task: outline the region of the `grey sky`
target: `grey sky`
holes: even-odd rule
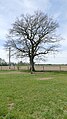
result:
[[[61,42],[61,49],[60,53],[56,56],[55,55],[55,59],[54,57],[53,60],[51,55],[47,63],[62,63],[67,63],[67,60],[64,59],[67,59],[67,38],[66,40],[67,36],[67,12],[66,14],[67,8],[67,0],[10,0],[12,1],[8,0],[0,0],[0,56],[1,58],[5,58],[6,61],[7,59],[8,58],[6,54],[8,54],[3,50],[2,46],[3,48],[3,44],[6,39],[6,34],[8,33],[8,29],[11,28],[11,24],[15,21],[18,16],[19,18],[21,14],[25,14],[28,13],[32,14],[34,11],[39,10],[40,10],[46,13],[58,21],[60,26],[58,32],[58,33],[62,35],[63,38],[65,38],[65,40]],[[51,58],[52,60],[53,61],[51,62]],[[2,52],[2,56],[1,54]]]

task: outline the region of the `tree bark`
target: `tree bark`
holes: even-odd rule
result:
[[[30,60],[30,70],[32,74],[34,70],[35,72],[34,63],[34,59],[31,55]]]

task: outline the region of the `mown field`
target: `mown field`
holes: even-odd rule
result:
[[[37,72],[33,74],[31,74],[26,72],[8,71],[0,71],[0,119],[67,119],[67,72]]]

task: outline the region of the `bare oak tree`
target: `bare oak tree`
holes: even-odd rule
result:
[[[42,12],[35,11],[33,15],[23,15],[12,24],[12,28],[9,31],[7,42],[6,41],[5,45],[7,48],[10,47],[12,48],[13,52],[19,56],[20,53],[22,56],[23,57],[28,57],[30,62],[30,67],[31,71],[34,71],[34,61],[37,57],[39,58],[46,55],[47,54],[51,52],[53,52],[57,50],[58,44],[57,44],[60,39],[56,34],[56,30],[58,27],[58,23],[51,18],[49,18],[47,14],[45,14]]]

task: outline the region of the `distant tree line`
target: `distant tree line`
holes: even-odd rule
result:
[[[0,58],[0,66],[9,66],[9,62],[8,64],[4,59]],[[16,65],[16,63],[11,63],[11,65]]]
[[[7,62],[3,59],[1,57],[0,59],[0,66],[8,66]]]
[[[13,66],[20,65],[18,66],[29,65],[26,63],[21,61],[17,63],[11,62],[10,65]],[[8,64],[4,59],[0,58],[0,66],[9,66],[9,62]]]

